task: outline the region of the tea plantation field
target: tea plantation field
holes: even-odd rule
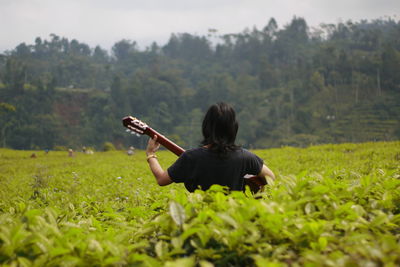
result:
[[[78,153],[69,158],[67,152],[36,152],[38,158],[30,158],[32,151],[0,150],[0,266],[253,266],[400,266],[400,142],[378,143],[327,145],[305,148],[285,148],[255,151],[275,173],[277,178],[274,184],[270,184],[263,193],[252,195],[249,191],[226,193],[226,189],[216,186],[205,192],[187,193],[181,183],[159,188],[148,168],[144,153],[140,151],[130,157],[121,151],[98,152],[93,155]],[[162,167],[168,167],[176,158],[171,152],[161,150],[158,154]]]

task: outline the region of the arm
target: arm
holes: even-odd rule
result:
[[[275,180],[275,176],[273,172],[272,172],[264,163],[260,173],[257,176],[261,177],[266,178],[266,176],[268,176],[274,180]]]
[[[264,185],[260,186],[259,184],[257,185],[261,187],[257,187],[257,189],[255,189],[255,193],[256,192],[261,189],[262,190],[263,190],[265,184],[270,184],[271,185],[274,183],[275,177],[274,173],[273,173],[264,163],[260,172],[257,176],[260,179],[262,179],[262,182]],[[260,182],[259,180],[258,184]]]
[[[173,182],[169,175],[167,171],[163,170],[159,163],[155,154],[155,153],[161,145],[157,142],[157,135],[155,135],[153,139],[149,139],[148,145],[146,150],[147,160],[149,164],[149,166],[153,174],[157,181],[157,182],[160,186],[164,186],[172,183]]]

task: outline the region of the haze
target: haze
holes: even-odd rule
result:
[[[397,20],[400,13],[400,4],[398,0],[303,0],[209,0],[197,1],[171,0],[167,1],[157,0],[140,1],[136,0],[116,0],[112,1],[102,0],[70,0],[66,1],[56,0],[0,0],[1,13],[0,20],[0,52],[13,49],[22,42],[33,44],[36,37],[48,38],[51,33],[64,37],[86,43],[93,47],[99,45],[106,49],[110,49],[113,44],[122,39],[136,41],[142,50],[154,41],[161,45],[165,44],[172,33],[180,33],[185,32],[202,35],[207,33],[208,29],[216,29],[218,34],[235,33],[254,26],[262,29],[273,16],[281,27],[289,22],[294,16],[305,18],[309,26],[317,26],[321,23],[336,23],[340,21],[368,19],[368,20],[389,17]]]

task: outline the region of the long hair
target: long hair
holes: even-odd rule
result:
[[[231,106],[223,102],[221,102],[211,106],[206,113],[202,123],[202,127],[203,141],[200,143],[203,145],[208,145],[210,150],[216,152],[221,155],[225,154],[229,151],[233,151],[239,147],[235,143],[235,141],[238,129],[238,122],[236,121],[236,117],[235,112]]]

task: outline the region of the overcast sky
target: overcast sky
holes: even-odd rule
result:
[[[59,36],[77,40],[88,44],[92,47],[99,45],[106,49],[110,49],[113,44],[122,39],[134,40],[139,44],[139,48],[143,49],[154,41],[160,45],[164,45],[172,33],[180,33],[185,32],[202,35],[207,33],[210,28],[217,29],[219,34],[234,33],[240,32],[246,28],[256,26],[261,29],[265,26],[272,16],[276,19],[280,27],[288,23],[295,16],[305,18],[309,26],[317,26],[321,23],[336,23],[340,21],[383,18],[389,16],[396,20],[400,20],[400,0],[195,0],[44,0],[0,0],[0,52],[13,49],[22,42],[33,44],[36,37],[49,39],[49,34],[54,33]]]

